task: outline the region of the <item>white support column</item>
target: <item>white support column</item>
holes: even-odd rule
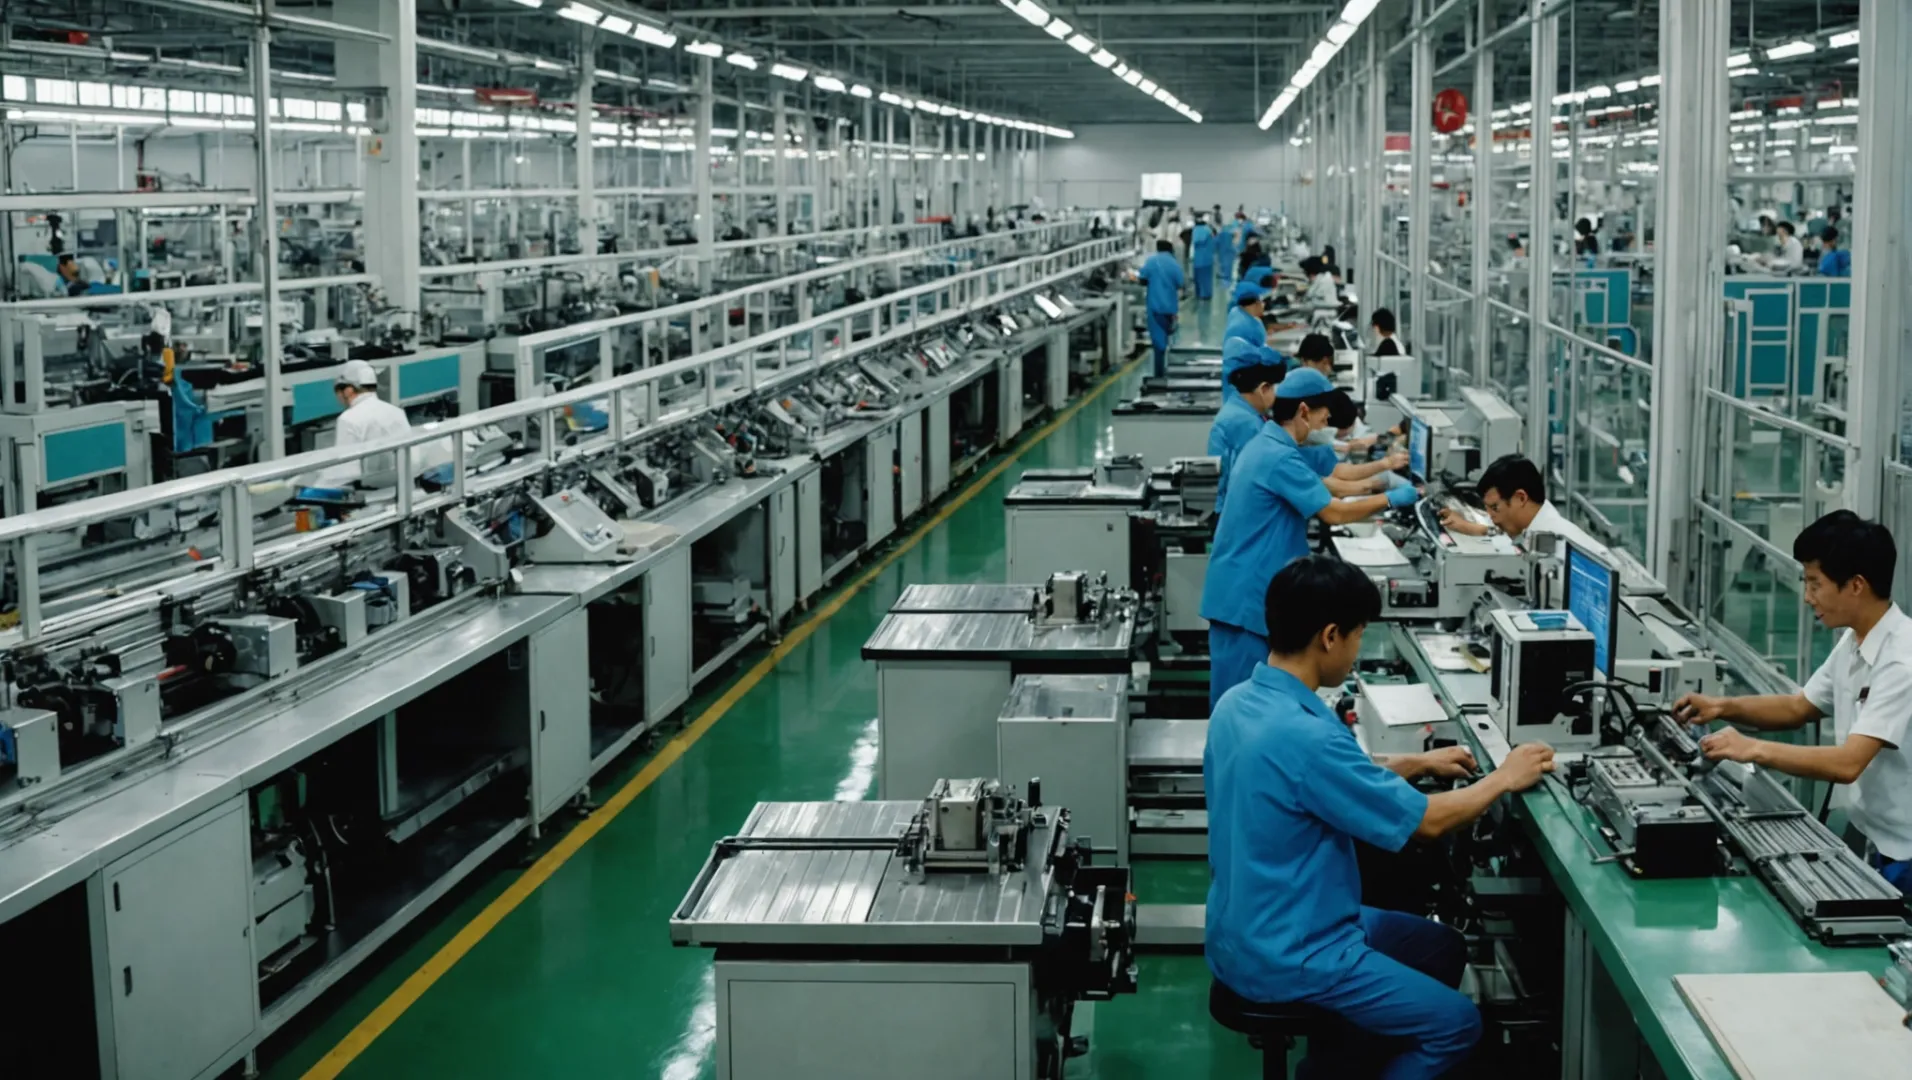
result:
[[[1908,132],[1904,105],[1912,99],[1912,70],[1904,61],[1912,52],[1912,11],[1903,3],[1874,2],[1860,6],[1859,70],[1865,77],[1859,113],[1855,218],[1867,226],[1863,237],[1840,237],[1853,254],[1853,294],[1847,394],[1852,448],[1846,471],[1845,506],[1866,517],[1880,519],[1885,512],[1884,465],[1897,457],[1901,406],[1907,387],[1901,368],[1912,353],[1912,319],[1905,300],[1912,292],[1912,250],[1904,236],[1912,221],[1912,132]]]
[[[1495,108],[1493,49],[1479,46],[1476,53],[1475,83],[1471,110],[1475,145],[1470,205],[1473,237],[1471,282],[1474,294],[1472,368],[1473,385],[1485,387],[1488,375],[1491,335],[1488,277],[1491,271],[1494,202],[1491,178],[1493,140],[1492,115]],[[1494,27],[1495,0],[1478,0],[1475,43],[1485,42]]]
[[[1531,26],[1530,123],[1530,237],[1528,246],[1530,270],[1529,293],[1529,366],[1525,432],[1528,455],[1547,475],[1552,462],[1552,434],[1550,423],[1551,359],[1546,329],[1552,285],[1553,243],[1553,194],[1555,171],[1552,157],[1551,102],[1556,92],[1558,25],[1556,17],[1542,17],[1547,0],[1530,0],[1533,19]],[[1662,146],[1672,145],[1662,133]]]
[[[1386,126],[1385,117],[1385,63],[1380,50],[1378,20],[1370,20],[1365,30],[1367,83],[1363,107],[1361,166],[1361,243],[1356,247],[1358,295],[1367,296],[1368,309],[1396,305],[1395,297],[1383,295],[1380,286],[1383,276],[1379,254],[1386,246],[1384,209],[1388,176],[1385,155]]]
[[[772,159],[772,174],[775,202],[775,230],[778,237],[789,236],[788,204],[790,199],[788,159],[785,152],[789,145],[786,95],[780,91],[772,91],[773,127],[772,140],[775,149]],[[776,247],[777,257],[781,261],[783,248]]]
[[[1434,35],[1425,31],[1424,22],[1429,12],[1422,0],[1416,0],[1415,37],[1411,45],[1411,154],[1410,221],[1408,271],[1412,317],[1412,343],[1425,352],[1432,337],[1427,270],[1430,252],[1430,217],[1432,210],[1431,145],[1432,138],[1431,109]]]
[[[372,135],[363,141],[365,266],[376,277],[389,302],[401,309],[416,312],[420,309],[419,273],[421,220],[418,186],[421,152],[415,129],[417,67],[416,0],[334,0],[331,17],[343,24],[376,31],[390,39],[383,44],[340,39],[333,44],[338,86],[383,88],[382,118],[380,101],[367,103]]]
[[[699,284],[706,289],[710,287],[714,270],[714,200],[712,188],[714,105],[714,85],[712,63],[709,57],[698,57],[698,93],[696,111],[692,168],[696,236],[699,259]]]
[[[575,156],[579,251],[586,255],[596,254],[598,245],[598,208],[595,192],[596,182],[593,123],[595,119],[594,99],[596,76],[597,32],[589,27],[581,27],[581,55],[574,107],[576,129]],[[583,268],[586,279],[600,277],[606,264],[586,263]]]
[[[896,111],[894,107],[885,107],[881,156],[882,164],[878,203],[881,227],[887,229],[896,219],[897,186],[896,181],[897,172],[895,127]]]
[[[254,262],[262,284],[261,340],[259,361],[263,371],[265,404],[263,443],[259,452],[262,460],[276,459],[285,455],[284,409],[281,401],[281,347],[277,310],[279,296],[278,245],[278,222],[274,201],[276,168],[270,126],[272,92],[270,76],[271,31],[263,20],[251,27],[250,61],[253,73],[256,207],[254,246]]]
[[[1660,15],[1661,147],[1658,181],[1649,496],[1646,565],[1676,595],[1689,592],[1698,548],[1691,534],[1693,483],[1698,457],[1706,449],[1694,444],[1700,425],[1699,372],[1719,362],[1725,324],[1722,309],[1726,182],[1729,115],[1727,61],[1732,12],[1730,0],[1691,0],[1663,6]],[[1544,99],[1536,97],[1535,115],[1540,113]]]

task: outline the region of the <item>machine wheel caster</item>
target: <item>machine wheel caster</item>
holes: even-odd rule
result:
[[[1085,1056],[1090,1050],[1089,1036],[1075,1035],[1070,1037],[1065,1052],[1065,1058],[1075,1058]]]
[[[581,798],[572,808],[574,815],[581,820],[587,818],[599,808],[598,804]]]

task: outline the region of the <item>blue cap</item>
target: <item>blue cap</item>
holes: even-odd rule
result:
[[[1305,367],[1291,370],[1278,386],[1276,394],[1278,399],[1288,400],[1309,398],[1333,392],[1336,388],[1327,377],[1314,369]]]
[[[1268,295],[1268,289],[1251,281],[1245,280],[1236,286],[1233,295],[1234,302],[1238,304],[1245,299],[1260,299]]]
[[[1252,282],[1266,289],[1272,289],[1275,275],[1273,270],[1267,266],[1251,266],[1243,278],[1243,282]]]
[[[1240,337],[1230,337],[1224,340],[1221,352],[1224,362],[1244,356],[1251,357],[1245,363],[1256,364],[1267,362],[1262,355],[1263,346],[1258,346]]]

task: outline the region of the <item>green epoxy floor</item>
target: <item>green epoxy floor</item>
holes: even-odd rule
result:
[[[999,581],[1004,571],[1002,495],[1024,467],[1083,464],[1109,448],[1109,413],[1125,389],[1114,386],[1070,418],[846,603],[655,782],[410,1007],[345,1070],[345,1077],[652,1077],[691,1080],[712,1075],[713,1006],[708,950],[673,948],[666,929],[669,916],[717,838],[736,828],[758,800],[856,798],[871,795],[876,706],[874,669],[860,658],[860,648],[905,583]],[[1094,1008],[1089,1058],[1071,1063],[1070,1077],[1118,1080],[1143,1077],[1232,1078],[1257,1075],[1257,1059],[1242,1040],[1213,1026],[1206,1012],[1208,977],[1201,957],[1145,957],[1139,994]],[[265,1048],[264,1076],[276,1080],[299,1077],[510,883],[518,870],[508,867],[476,885],[374,964],[377,970],[311,1010],[300,1030]],[[1143,864],[1136,889],[1143,901],[1198,902],[1207,887],[1203,863]],[[1219,331],[1225,310],[1220,301],[1186,307],[1179,345]],[[638,760],[599,780],[594,790],[606,799],[643,763]],[[690,706],[695,717],[725,688],[718,686]]]

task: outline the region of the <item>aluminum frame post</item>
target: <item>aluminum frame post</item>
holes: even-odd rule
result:
[[[1556,91],[1558,30],[1557,17],[1545,15],[1546,0],[1531,0],[1530,140],[1529,315],[1529,354],[1526,417],[1528,456],[1540,466],[1544,478],[1551,471],[1553,456],[1550,397],[1551,387],[1547,330],[1552,283],[1554,166],[1552,155],[1551,101]]]
[[[699,261],[699,283],[705,290],[709,289],[714,275],[714,196],[712,187],[714,107],[714,83],[712,61],[709,57],[698,57],[698,94],[695,119],[693,162],[693,185]]]
[[[1430,257],[1430,218],[1432,205],[1431,148],[1432,130],[1431,116],[1433,35],[1423,32],[1429,13],[1423,0],[1415,0],[1416,34],[1411,45],[1412,110],[1410,143],[1412,184],[1410,190],[1409,283],[1411,292],[1412,340],[1425,355],[1431,336],[1427,273]]]
[[[1471,206],[1474,246],[1471,272],[1474,298],[1472,382],[1477,386],[1486,387],[1491,347],[1491,312],[1488,300],[1494,202],[1491,178],[1493,139],[1491,118],[1494,110],[1494,60],[1491,48],[1478,48],[1475,58],[1474,100],[1471,107],[1475,145]],[[1477,0],[1476,42],[1485,42],[1493,26],[1494,0]]]
[[[1732,14],[1730,0],[1690,0],[1662,6],[1660,20],[1661,146],[1678,152],[1662,153],[1657,185],[1656,276],[1648,495],[1647,566],[1675,593],[1694,595],[1697,547],[1693,534],[1693,477],[1701,448],[1692,441],[1704,428],[1705,403],[1699,392],[1698,372],[1718,363],[1722,346],[1725,213],[1729,118],[1727,60]]]
[[[285,411],[282,405],[281,343],[276,309],[279,297],[278,226],[275,204],[276,172],[270,123],[272,94],[270,73],[271,30],[263,19],[251,27],[250,54],[253,78],[256,204],[254,251],[262,288],[260,361],[264,385],[264,442],[260,455],[263,460],[277,459],[285,455]]]

